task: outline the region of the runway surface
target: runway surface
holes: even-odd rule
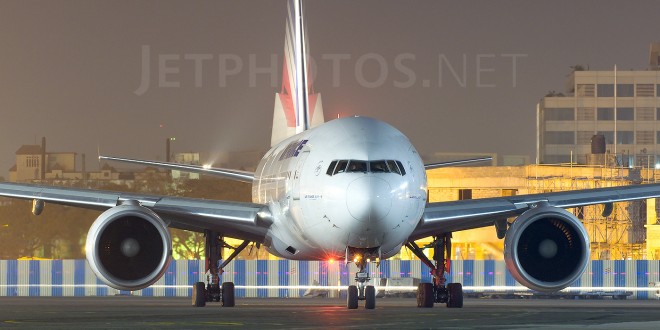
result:
[[[623,329],[660,329],[660,300],[522,300],[466,299],[464,309],[449,309],[439,304],[430,309],[417,308],[415,299],[387,298],[377,299],[376,310],[365,310],[362,302],[358,310],[347,310],[342,299],[310,298],[277,299],[273,298],[251,298],[237,299],[237,306],[233,308],[223,308],[217,303],[211,303],[203,308],[193,308],[188,298],[108,297],[0,297],[0,327],[13,328],[165,328],[197,328],[201,327],[261,329],[284,328],[288,329],[337,328],[421,329],[425,328],[492,329],[560,328]]]

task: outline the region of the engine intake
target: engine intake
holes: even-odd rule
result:
[[[518,282],[534,290],[546,292],[552,292],[560,290],[568,286],[580,277],[584,271],[590,259],[590,246],[588,234],[580,221],[572,214],[563,209],[550,206],[541,206],[529,210],[518,217],[507,231],[504,244],[504,253],[507,269]]]
[[[157,281],[165,272],[171,260],[172,251],[170,234],[166,225],[156,213],[144,207],[135,205],[120,205],[107,210],[98,217],[92,225],[88,233],[86,244],[86,257],[91,268],[99,279],[114,288],[121,290],[137,290],[145,288]]]

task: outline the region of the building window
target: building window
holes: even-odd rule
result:
[[[636,87],[636,96],[639,97],[653,97],[654,95],[654,88],[653,84],[637,84]]]
[[[660,84],[656,84],[656,94],[659,98],[660,96]]]
[[[655,120],[655,117],[654,108],[648,107],[640,107],[636,109],[636,117],[638,121],[651,121]]]
[[[546,131],[544,136],[544,140],[546,144],[558,144],[562,145],[575,144],[575,135],[573,131]]]
[[[545,155],[544,158],[543,163],[548,164],[552,164],[567,163],[571,161],[570,156],[571,155]],[[546,192],[552,192],[550,191],[543,191]]]
[[[577,96],[582,97],[591,97],[595,96],[595,85],[593,84],[577,84]]]
[[[544,114],[545,120],[550,121],[574,121],[574,108],[545,108]]]
[[[461,200],[467,200],[472,199],[472,189],[459,189],[458,193],[459,193],[458,199]]]
[[[656,166],[655,165],[655,156],[653,155],[637,154],[636,157],[636,166],[648,168]],[[646,208],[644,207],[640,209],[646,210]],[[644,217],[640,219],[646,219],[646,216],[644,216]]]
[[[656,144],[660,144],[660,131],[657,131],[656,134]]]
[[[517,194],[517,189],[502,189],[502,197],[516,196]]]
[[[634,144],[634,132],[632,131],[617,131],[617,144]]]
[[[656,120],[660,120],[660,108],[656,108]]]
[[[637,144],[647,145],[654,144],[654,140],[653,131],[637,131],[636,134]]]
[[[617,97],[633,97],[634,95],[634,85],[632,84],[617,84]]]
[[[617,120],[626,121],[630,121],[634,120],[634,112],[633,108],[617,108],[616,111],[617,115],[616,113]]]
[[[577,144],[589,144],[591,143],[591,139],[594,134],[593,131],[578,131],[577,134]]]
[[[594,116],[595,110],[593,107],[579,107],[581,108],[577,108],[577,120],[580,121],[592,121],[594,120]]]
[[[601,121],[610,120],[614,120],[614,109],[612,108],[598,108],[597,111],[597,120]]]
[[[598,84],[597,87],[597,96],[600,97],[613,97],[614,95],[614,89],[613,84]]]
[[[27,156],[26,161],[26,167],[39,167],[39,156]]]
[[[614,138],[614,132],[612,131],[598,131],[597,133],[598,135],[602,135],[605,137],[606,143],[607,144],[613,144]]]

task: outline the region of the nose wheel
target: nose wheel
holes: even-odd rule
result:
[[[420,283],[417,292],[417,306],[423,308],[429,308],[434,306],[434,303],[445,303],[448,308],[463,308],[463,292],[461,283],[452,283],[446,284],[445,273],[450,273],[451,247],[451,232],[440,236],[435,236],[432,244],[425,247],[432,247],[434,250],[433,262],[424,254],[422,249],[413,242],[408,242],[406,245],[421,261],[431,269],[431,274],[433,278],[433,283]]]
[[[371,280],[366,269],[367,263],[370,262],[372,256],[377,259],[379,249],[355,249],[347,248],[347,260],[352,260],[358,268],[355,278],[356,285],[352,285],[348,286],[347,295],[347,309],[357,309],[359,304],[357,303],[361,300],[365,301],[365,309],[374,309],[376,304],[376,295],[375,286],[366,284]]]

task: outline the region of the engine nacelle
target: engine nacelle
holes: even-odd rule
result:
[[[89,264],[96,276],[108,285],[119,290],[137,290],[145,288],[157,281],[165,272],[171,260],[172,250],[171,236],[166,225],[158,215],[145,207],[134,205],[121,205],[109,209],[101,214],[92,225],[88,233],[86,244],[86,256]]]
[[[584,271],[590,259],[590,246],[588,234],[580,221],[572,214],[563,209],[550,206],[539,206],[520,215],[510,227],[506,233],[504,245],[504,253],[507,269],[518,282],[534,290],[545,292],[552,292],[560,290],[568,286],[580,277]]]

